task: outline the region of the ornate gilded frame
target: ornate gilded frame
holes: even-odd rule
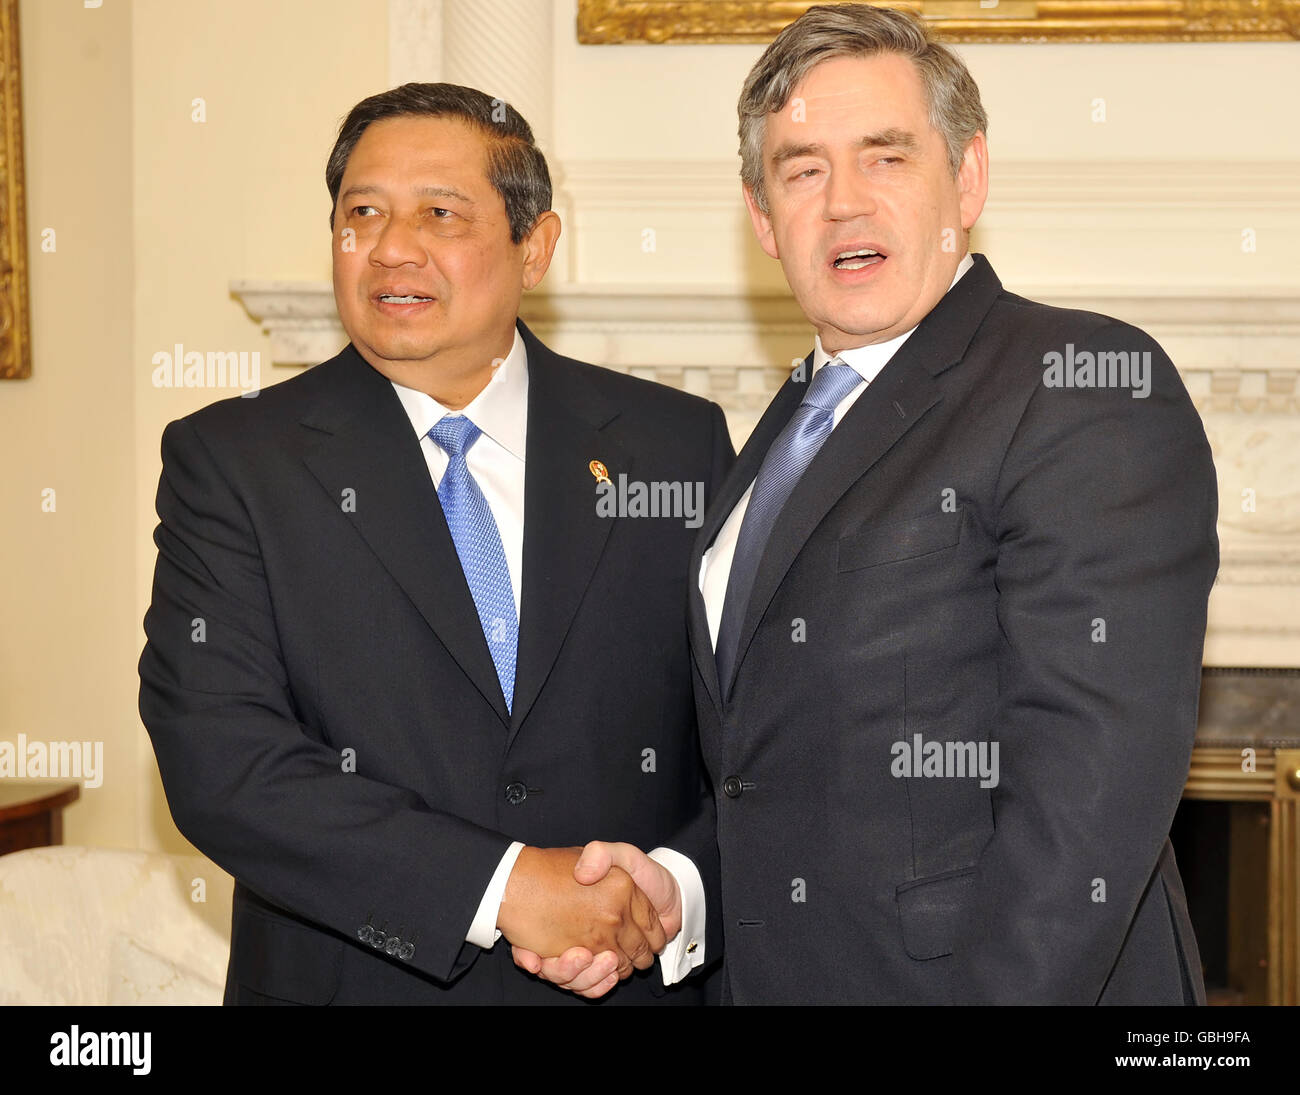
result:
[[[18,0],[0,0],[0,162],[0,379],[22,379],[31,375],[31,338],[27,251],[18,11]]]
[[[1300,0],[986,0],[987,7],[978,0],[892,0],[886,6],[912,9],[933,23],[944,39],[956,42],[1119,42],[1300,40]],[[645,43],[767,43],[816,0],[578,0],[577,41],[586,44]]]

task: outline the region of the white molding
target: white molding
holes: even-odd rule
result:
[[[241,303],[250,316],[270,339],[270,360],[273,365],[288,366],[313,365],[334,356],[348,341],[337,314],[331,283],[244,279],[230,282],[230,291]]]
[[[388,83],[390,88],[410,82],[438,82],[443,76],[443,0],[388,0]]]
[[[1209,288],[1181,292],[1172,288],[1127,292],[1098,287],[1013,287],[1020,295],[1052,305],[1111,314],[1147,330],[1168,349],[1182,373],[1206,373],[1202,396],[1257,398],[1295,396],[1300,363],[1300,290]],[[524,295],[520,317],[541,329],[610,336],[648,334],[680,336],[725,335],[746,337],[780,335],[810,339],[810,328],[790,294],[748,293],[717,285],[679,286],[639,285],[570,285]],[[246,279],[230,282],[230,290],[272,339],[271,358],[278,365],[308,365],[332,355],[345,340],[329,283]],[[1203,340],[1222,352],[1177,354],[1169,342]],[[718,363],[710,349],[695,361],[675,356],[673,365]],[[757,362],[737,368],[767,368],[769,363]],[[1260,378],[1248,383],[1246,373]]]
[[[996,256],[1000,274],[1019,270],[1032,289],[1047,284],[1068,288],[1078,283],[1139,288],[1167,285],[1188,293],[1204,282],[1286,288],[1296,285],[1295,255],[1300,252],[1300,162],[1219,163],[1024,161],[994,161],[988,201],[971,237],[972,249]],[[559,209],[568,229],[562,239],[572,281],[595,284],[725,282],[743,274],[752,287],[775,293],[784,287],[779,266],[758,251],[741,197],[738,158],[706,160],[566,160]]]
[[[446,81],[471,86],[511,103],[529,123],[539,146],[548,150],[551,146],[554,89],[552,40],[554,16],[551,0],[443,0],[443,70]]]
[[[993,160],[990,167],[990,190],[985,212],[1034,206],[1073,209],[1086,202],[1090,211],[1099,207],[1115,209],[1194,210],[1225,208],[1300,213],[1300,163],[1285,161],[1243,161],[1228,165],[1219,162],[1121,161],[1116,162]],[[738,158],[695,160],[564,160],[568,192],[612,206],[621,203],[639,208],[668,205],[710,206],[720,204],[738,210],[741,197]]]

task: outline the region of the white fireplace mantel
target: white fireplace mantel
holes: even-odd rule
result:
[[[713,382],[723,379],[722,404],[727,405],[726,391],[748,391],[749,384],[726,384],[743,371],[775,376],[788,369],[791,359],[754,351],[780,342],[807,349],[812,332],[790,294],[750,293],[719,286],[615,285],[568,285],[523,296],[520,317],[541,335],[554,337],[560,350],[582,356],[573,345],[600,343],[605,352],[587,356],[598,363],[679,385],[685,370],[708,369]],[[1156,338],[1176,362],[1199,409],[1296,412],[1300,385],[1300,292],[1231,288],[1118,292],[1112,287],[1015,287],[1019,294],[1050,305],[1094,311],[1131,322]],[[231,282],[230,290],[269,337],[273,365],[308,366],[333,356],[346,342],[329,283],[247,279]],[[646,357],[653,344],[667,348],[660,359]]]

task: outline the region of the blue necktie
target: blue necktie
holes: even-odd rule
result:
[[[466,416],[448,414],[430,430],[428,436],[448,454],[450,460],[437,491],[494,663],[508,710],[512,707],[517,655],[518,625],[510,576],[498,528],[480,488],[467,467],[465,454],[482,433]]]
[[[837,358],[817,371],[799,407],[770,447],[758,471],[742,523],[732,561],[715,652],[721,689],[727,697],[738,651],[740,633],[762,554],[778,517],[793,490],[832,429],[834,408],[862,381],[861,375]]]

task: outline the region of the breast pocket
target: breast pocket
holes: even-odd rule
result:
[[[837,553],[837,571],[846,572],[926,556],[949,549],[960,542],[964,522],[965,510],[953,512],[937,512],[903,521],[873,525],[839,539]]]

